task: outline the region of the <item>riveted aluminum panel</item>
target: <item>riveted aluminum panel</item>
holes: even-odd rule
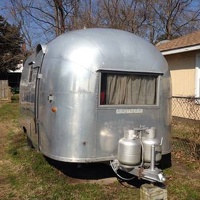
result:
[[[170,77],[166,61],[160,53],[155,47],[139,37],[127,32],[111,29],[86,29],[66,33],[56,38],[45,46],[45,53],[42,65],[40,67],[42,78],[39,85],[38,119],[39,125],[39,144],[41,152],[50,157],[59,160],[70,162],[91,162],[111,160],[116,157],[118,141],[123,135],[124,130],[144,125],[149,127],[153,126],[157,128],[158,137],[163,139],[164,143],[163,148],[163,154],[171,152],[170,129],[170,96]],[[160,74],[158,92],[158,104],[154,106],[99,106],[99,88],[101,71],[111,71],[136,73],[134,72]],[[52,113],[53,107],[57,111]]]

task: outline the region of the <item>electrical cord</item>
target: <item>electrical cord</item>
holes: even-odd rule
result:
[[[130,178],[125,178],[118,174],[116,170],[114,168],[111,161],[110,160],[110,164],[114,172],[117,176],[118,177],[123,180],[128,181],[132,180],[136,177],[134,176]]]

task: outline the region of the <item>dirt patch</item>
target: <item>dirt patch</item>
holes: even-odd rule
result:
[[[7,137],[7,133],[10,125],[7,125],[10,123],[6,122],[0,122],[0,159],[2,164],[5,160],[4,157],[6,153],[5,152],[6,147],[8,142]]]
[[[95,180],[94,178],[94,180],[80,179],[71,178],[71,182],[70,183],[74,185],[81,183],[90,183],[104,185],[109,185],[117,182],[118,181],[117,178],[107,178]]]
[[[190,157],[186,158],[184,157],[180,157],[176,155],[178,154],[173,154],[173,159],[172,168],[175,172],[180,174],[187,179],[199,179],[200,181],[200,161]]]

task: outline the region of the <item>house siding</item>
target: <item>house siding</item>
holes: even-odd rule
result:
[[[179,54],[175,54],[166,56],[165,57],[168,63],[171,74],[172,82],[172,96],[177,96],[188,97],[195,96],[195,75],[196,55],[196,51],[194,52],[188,52]]]
[[[191,51],[193,52],[188,52],[184,53],[167,55],[165,57],[168,63],[171,75],[172,83],[172,115],[178,117],[191,119],[196,120],[200,120],[200,114],[198,114],[200,110],[200,105],[196,103],[196,100],[189,97],[195,97],[195,76],[196,70],[195,72],[196,62],[196,55],[200,53],[200,51]]]

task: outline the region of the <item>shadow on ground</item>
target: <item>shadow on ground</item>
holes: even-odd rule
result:
[[[119,175],[127,180],[123,180],[118,177],[117,176],[113,171],[110,165],[105,163],[89,163],[85,164],[70,163],[62,162],[50,159],[50,158],[45,157],[48,163],[60,171],[65,175],[71,178],[82,180],[92,181],[94,182],[104,180],[104,183],[106,179],[107,179],[109,183],[113,183],[117,181],[121,184],[126,187],[133,187],[140,188],[141,184],[150,183],[144,180],[139,180],[138,178],[131,175],[125,172],[121,171],[119,171]]]
[[[108,164],[100,163],[86,163],[88,164],[82,163],[84,164],[70,163],[62,162],[50,159],[51,158],[46,158],[47,162],[51,165],[53,166],[66,175],[72,178],[85,179],[91,180],[95,179],[102,179],[107,178],[116,177],[115,174],[111,168]]]

